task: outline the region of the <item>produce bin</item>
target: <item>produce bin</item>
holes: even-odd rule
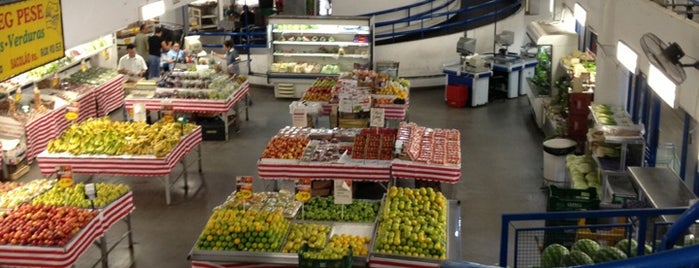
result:
[[[348,268],[352,267],[353,262],[352,253],[352,247],[349,248],[349,253],[338,260],[321,260],[305,258],[303,257],[303,253],[308,252],[314,250],[309,248],[308,244],[304,244],[298,254],[299,261],[298,262],[298,267],[305,268]]]

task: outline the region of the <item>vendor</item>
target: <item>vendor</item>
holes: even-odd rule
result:
[[[240,70],[238,65],[240,58],[238,52],[234,49],[232,40],[226,40],[223,45],[226,52],[225,54],[219,54],[212,51],[211,55],[219,58],[225,61],[226,66],[226,71],[231,75],[235,75],[240,74]]]
[[[173,71],[175,66],[175,63],[182,62],[185,60],[185,54],[183,50],[180,50],[180,46],[179,42],[175,42],[174,44],[173,42],[172,48],[167,52],[165,60],[168,65],[168,71]]]
[[[122,56],[119,61],[117,67],[118,73],[123,74],[128,76],[128,80],[136,80],[144,75],[148,68],[146,62],[141,56],[136,53],[134,44],[128,44],[127,47],[127,55]]]

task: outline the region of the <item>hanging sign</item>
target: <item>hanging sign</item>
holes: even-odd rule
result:
[[[64,57],[64,48],[62,14],[60,0],[26,0],[0,6],[0,31],[2,35],[0,39],[0,81],[1,81]]]

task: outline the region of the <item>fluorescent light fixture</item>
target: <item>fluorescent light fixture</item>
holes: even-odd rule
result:
[[[165,5],[164,1],[160,0],[152,3],[147,4],[141,7],[141,12],[142,20],[148,20],[161,15],[165,13]]]
[[[554,12],[554,6],[555,0],[549,0],[549,12],[552,13]]]
[[[664,75],[661,71],[651,64],[649,68],[648,79],[648,84],[658,96],[670,106],[670,107],[675,108],[676,87],[675,83]]]
[[[578,21],[584,28],[586,25],[586,20],[587,12],[580,4],[576,3],[575,3],[573,12],[574,14],[575,20]]]
[[[638,54],[637,54],[623,42],[620,39],[617,44],[616,57],[619,62],[627,69],[631,72],[635,72],[637,65]]]

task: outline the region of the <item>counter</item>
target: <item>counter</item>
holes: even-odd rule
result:
[[[638,190],[640,199],[645,201],[654,208],[685,207],[689,205],[689,201],[696,198],[696,195],[690,191],[681,179],[671,170],[667,168],[628,167],[631,177],[631,181]],[[679,217],[676,215],[662,216],[665,221],[673,221]]]
[[[496,54],[498,55],[494,55],[490,54],[486,59],[486,61],[490,62],[494,72],[498,72],[506,74],[506,84],[507,98],[514,98],[519,96],[520,88],[520,79],[522,68],[523,67],[521,58],[519,56],[510,54],[506,55]]]

